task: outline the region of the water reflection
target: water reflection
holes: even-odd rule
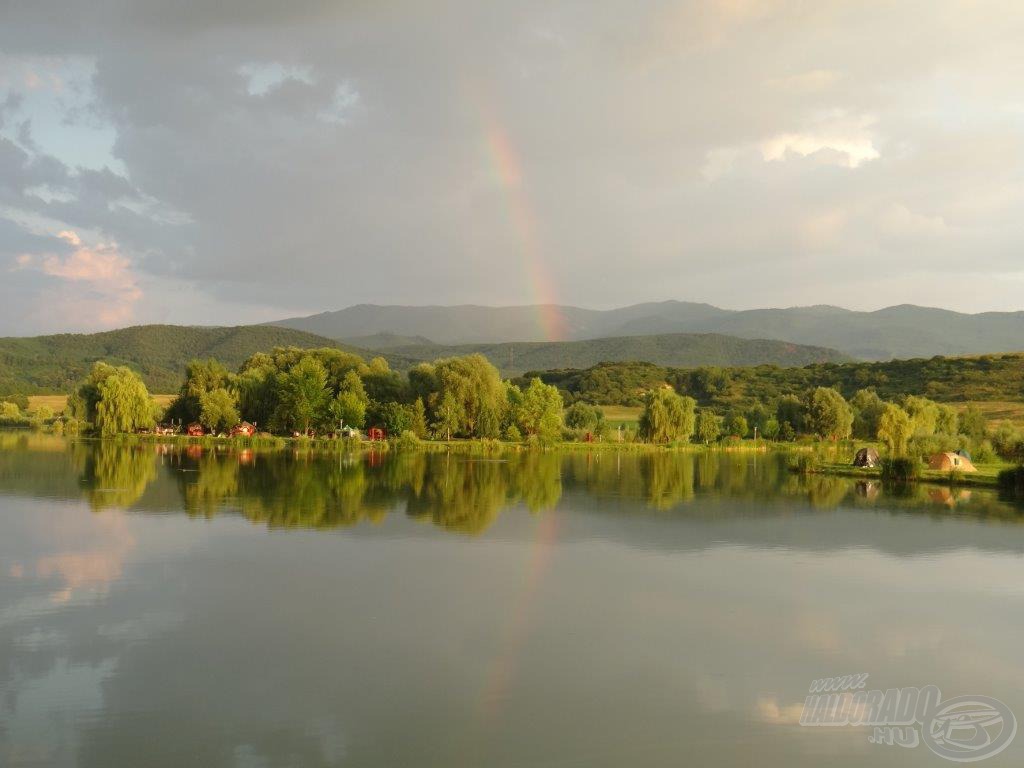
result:
[[[1024,535],[1019,510],[986,491],[921,486],[897,497],[876,482],[792,475],[778,456],[515,452],[498,456],[404,453],[350,456],[222,451],[2,436],[0,451],[0,766],[115,766],[672,765],[863,766],[934,765],[929,752],[873,747],[862,731],[801,728],[793,724],[811,678],[866,670],[880,687],[934,683],[949,695],[973,693],[1000,697],[1024,717],[1024,672],[1018,660],[1024,637]],[[1024,752],[1015,747],[985,764],[1019,765]]]
[[[995,492],[920,484],[888,489],[878,481],[791,473],[782,454],[557,452],[513,451],[495,456],[410,452],[339,454],[288,451],[260,453],[246,450],[63,440],[41,436],[0,434],[0,491],[59,498],[84,498],[92,509],[184,510],[190,516],[211,518],[228,512],[271,527],[335,528],[379,522],[390,513],[403,514],[455,533],[474,535],[487,531],[504,510],[519,504],[536,513],[556,507],[566,492],[587,497],[596,509],[614,499],[628,499],[631,514],[682,511],[692,515],[766,515],[799,509],[825,511],[840,507],[881,508],[916,513],[966,516],[1021,522],[1021,505],[1001,501]]]

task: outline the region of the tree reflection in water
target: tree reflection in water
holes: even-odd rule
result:
[[[390,451],[346,454],[293,451],[257,452],[216,447],[46,439],[24,435],[0,435],[0,491],[26,492],[49,497],[83,497],[94,510],[121,508],[154,511],[185,511],[188,515],[209,518],[230,512],[271,527],[333,528],[379,522],[390,514],[402,514],[452,532],[475,536],[487,530],[505,509],[518,505],[536,514],[556,507],[569,490],[597,505],[618,499],[645,500],[645,506],[615,504],[635,514],[686,510],[687,515],[788,514],[795,499],[807,511],[878,506],[939,515],[957,514],[1021,521],[1021,507],[999,501],[997,494],[981,488],[970,492],[924,484],[889,489],[879,482],[788,472],[785,453],[678,452],[622,453],[610,451],[508,451],[492,455]]]

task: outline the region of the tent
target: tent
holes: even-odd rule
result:
[[[853,461],[853,466],[866,468],[875,467],[879,464],[879,455],[876,449],[872,448],[861,448],[857,452]]]
[[[943,452],[932,455],[929,459],[929,469],[935,470],[946,471],[973,472],[977,471],[970,459],[962,456],[954,452]]]

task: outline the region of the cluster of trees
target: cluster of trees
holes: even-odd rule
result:
[[[850,436],[855,415],[853,408],[836,390],[822,387],[815,389],[805,401],[793,396],[780,397],[773,414],[765,405],[759,403],[745,412],[734,408],[722,417],[709,407],[698,409],[696,399],[687,395],[680,395],[670,388],[662,387],[646,395],[639,425],[640,437],[651,442],[673,442],[694,439],[707,445],[723,436],[742,438],[752,433],[770,439],[793,440],[798,433],[810,432],[824,439],[842,439]]]
[[[715,367],[673,368],[638,362],[604,363],[582,370],[563,369],[527,374],[559,387],[567,404],[579,400],[596,404],[641,405],[646,392],[668,383],[679,393],[694,398],[700,407],[710,407],[721,415],[736,409],[748,409],[759,403],[771,403],[786,395],[804,396],[819,387],[835,389],[849,399],[859,390],[872,388],[882,399],[893,400],[913,393],[938,401],[989,400],[1024,400],[1024,354],[1012,353],[964,358],[948,357],[877,362],[823,363],[797,367],[766,365],[743,367]]]
[[[332,348],[306,349],[277,347],[272,352],[252,354],[234,374],[215,360],[193,361],[187,367],[184,385],[168,410],[167,417],[184,423],[197,422],[214,431],[221,431],[244,419],[270,432],[335,431],[342,427],[382,427],[393,437],[409,432],[419,437],[465,438],[552,439],[559,437],[562,426],[562,401],[557,389],[534,379],[524,387],[502,381],[496,368],[479,353],[420,364],[404,375],[392,370],[382,357],[367,362],[355,354]]]
[[[990,436],[984,414],[973,406],[959,412],[951,406],[918,396],[908,396],[895,401],[885,401],[872,389],[857,390],[849,401],[833,388],[817,387],[803,397],[790,394],[779,397],[774,404],[757,403],[745,410],[734,408],[722,415],[710,407],[698,407],[697,399],[663,386],[647,393],[639,424],[640,438],[657,443],[694,441],[707,444],[725,437],[741,438],[758,435],[770,440],[790,441],[801,435],[812,435],[823,440],[860,439],[881,441],[893,455],[926,455],[937,451],[967,448],[977,452],[978,460],[988,460],[994,453],[1012,461],[1024,461],[1024,435],[1005,424]]]

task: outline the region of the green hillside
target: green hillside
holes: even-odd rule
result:
[[[832,349],[792,344],[780,341],[743,339],[716,334],[661,334],[657,335],[605,338],[579,341],[449,345],[423,344],[389,347],[386,352],[396,356],[424,361],[476,353],[484,354],[505,376],[520,374],[524,371],[566,367],[583,368],[602,362],[643,361],[665,366],[686,366],[709,365],[744,366],[766,364],[785,366],[800,366],[812,363],[845,361],[850,358]]]
[[[953,402],[963,401],[1016,402],[1024,400],[1024,352],[970,357],[936,357],[925,359],[817,364],[787,368],[771,365],[748,367],[669,367],[640,363],[603,364],[584,369],[566,369],[529,372],[526,377],[538,376],[548,383],[556,384],[566,395],[568,401],[579,400],[601,404],[637,405],[645,391],[669,382],[680,393],[695,397],[701,405],[726,406],[748,406],[756,402],[767,403],[787,394],[799,394],[819,386],[835,387],[847,398],[861,388],[874,388],[883,399],[893,399],[906,394],[922,395],[938,401]]]
[[[824,305],[800,307],[729,310],[692,302],[664,301],[604,310],[594,310],[568,306],[483,307],[479,306],[390,306],[360,305],[308,317],[284,319],[275,324],[346,341],[361,347],[380,349],[395,347],[402,337],[421,336],[440,344],[491,344],[545,340],[553,320],[564,338],[571,341],[670,334],[718,334],[746,339],[771,339],[838,350],[853,358],[875,360],[998,353],[1020,351],[1024,348],[1024,312],[988,312],[971,314],[911,305],[894,306],[874,311],[855,311]],[[648,359],[639,355],[622,359]],[[371,342],[378,335],[381,343]]]
[[[196,358],[216,358],[233,370],[253,353],[278,346],[315,347],[342,347],[338,342],[304,332],[275,326],[197,327],[162,325],[147,325],[94,334],[65,334],[27,338],[0,338],[0,393],[42,394],[67,392],[81,379],[94,362],[101,359],[116,365],[126,365],[140,372],[151,392],[173,392],[180,386],[187,361]]]

